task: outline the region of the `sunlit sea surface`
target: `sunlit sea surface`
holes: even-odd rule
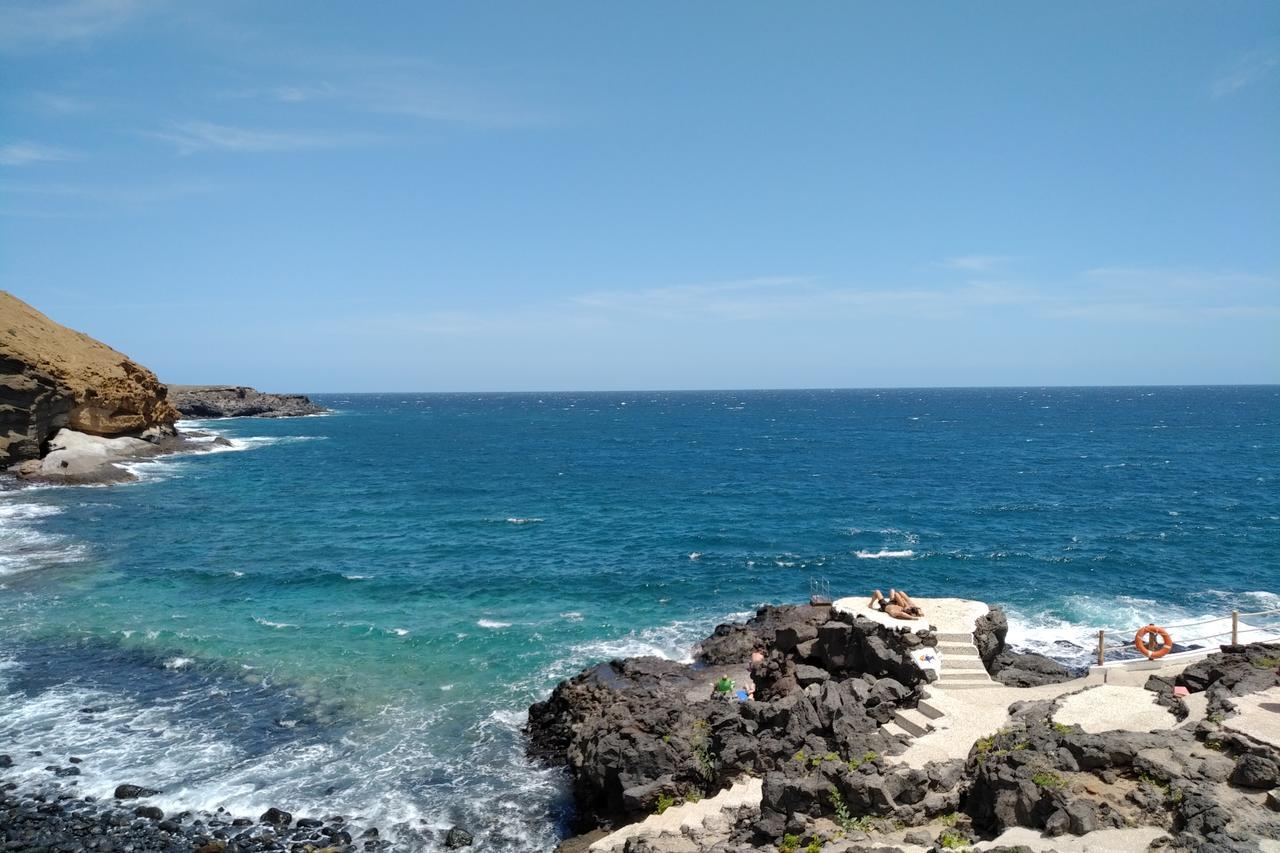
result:
[[[437,850],[448,827],[461,823],[489,850],[549,850],[570,809],[561,776],[525,762],[519,733],[527,705],[582,667],[614,656],[651,654],[681,659],[716,623],[823,589],[839,596],[895,586],[919,595],[961,595],[1002,603],[1012,616],[1011,641],[1077,664],[1087,660],[1094,633],[1280,605],[1280,389],[1270,387],[563,394],[318,395],[334,414],[303,419],[196,422],[233,440],[224,452],[137,464],[137,484],[0,491],[0,752],[83,757],[80,788],[101,797],[123,781],[160,788],[163,809],[222,807],[254,815],[272,805],[315,816],[342,813],[391,832],[406,846]],[[20,777],[48,778],[41,761],[22,761]]]

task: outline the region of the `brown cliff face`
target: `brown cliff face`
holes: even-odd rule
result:
[[[180,415],[167,399],[167,389],[151,371],[95,339],[61,325],[5,291],[0,291],[0,465],[39,457],[44,443],[61,427],[100,436],[133,435],[154,427],[170,427]]]

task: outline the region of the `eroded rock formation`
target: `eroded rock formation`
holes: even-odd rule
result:
[[[108,437],[140,435],[148,430],[170,431],[179,414],[167,398],[167,389],[152,372],[103,343],[57,323],[7,292],[0,291],[0,466],[41,457],[50,438],[63,428],[91,435]]]
[[[296,417],[322,413],[328,410],[312,402],[308,397],[298,394],[278,394],[266,393],[244,386],[195,386],[173,385],[171,389],[173,403],[185,418],[203,419],[241,417]]]

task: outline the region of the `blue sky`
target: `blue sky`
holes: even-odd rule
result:
[[[59,320],[111,343],[174,382],[239,382],[286,391],[819,387],[1280,382],[1280,3],[1175,3],[461,3],[161,2],[157,0],[0,1],[0,285]]]

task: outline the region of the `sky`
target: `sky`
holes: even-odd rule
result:
[[[165,2],[161,0],[0,0],[0,287],[134,357],[171,383],[241,383],[278,391],[424,391],[1254,383],[1280,382],[1280,5],[1274,2],[674,3]]]

